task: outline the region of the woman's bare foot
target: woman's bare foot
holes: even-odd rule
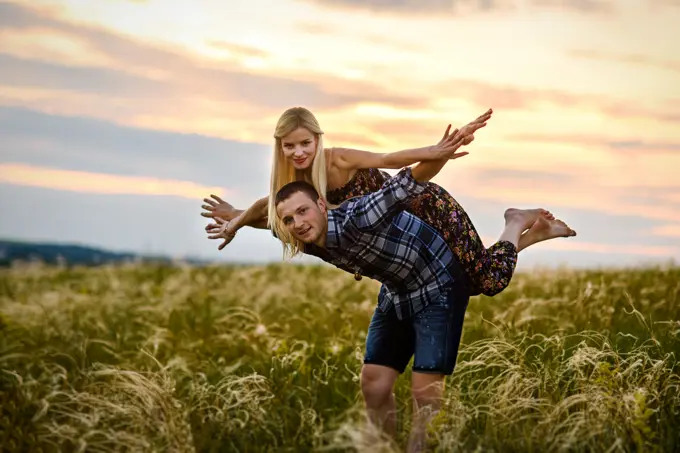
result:
[[[542,208],[530,209],[522,209],[510,208],[505,211],[504,216],[507,226],[509,223],[516,222],[522,225],[524,231],[529,228],[540,218],[544,218],[548,220],[554,220],[554,216],[548,211]]]
[[[518,250],[521,250],[529,246],[539,242],[560,237],[569,237],[576,236],[576,232],[572,229],[564,222],[558,219],[549,219],[540,215],[530,228],[520,238]]]

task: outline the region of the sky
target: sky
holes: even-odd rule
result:
[[[279,262],[283,248],[267,231],[244,228],[222,252],[203,230],[208,220],[200,216],[202,199],[214,192],[241,209],[267,193],[275,123],[288,107],[303,106],[313,111],[323,128],[325,144],[385,153],[437,143],[448,124],[460,127],[492,107],[495,114],[468,149],[470,155],[450,162],[434,180],[462,203],[488,247],[501,235],[505,207],[547,208],[577,231],[578,237],[541,243],[521,253],[518,267],[555,266],[592,267],[666,262],[680,259],[680,18],[679,0],[365,0],[126,0],[0,1],[0,238],[82,244],[114,250],[240,262]]]

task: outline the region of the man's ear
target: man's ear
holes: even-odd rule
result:
[[[326,204],[322,197],[319,197],[317,201],[317,205],[322,212],[326,212],[327,208]]]

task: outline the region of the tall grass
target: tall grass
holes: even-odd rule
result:
[[[257,267],[185,267],[128,265],[119,267],[77,268],[25,266],[0,271],[0,444],[3,451],[181,452],[254,451],[393,451],[388,443],[378,444],[365,419],[358,381],[367,326],[376,303],[377,283],[328,268],[276,265]],[[676,451],[680,449],[680,367],[675,360],[680,348],[680,268],[671,267],[637,270],[536,272],[517,275],[508,289],[494,298],[476,297],[470,302],[456,371],[447,381],[445,408],[433,421],[428,442],[433,451],[559,452],[564,451]],[[399,442],[403,445],[409,429],[409,370],[399,379],[396,393],[401,414]]]

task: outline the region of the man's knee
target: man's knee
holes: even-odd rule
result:
[[[392,396],[393,386],[398,376],[398,372],[391,368],[383,366],[367,364],[363,366],[361,373],[361,389],[364,398],[368,406],[381,406],[387,403]]]
[[[431,406],[438,407],[440,404],[443,396],[445,384],[445,376],[442,374],[434,374],[414,372],[412,378],[412,397],[415,401],[418,407]]]

